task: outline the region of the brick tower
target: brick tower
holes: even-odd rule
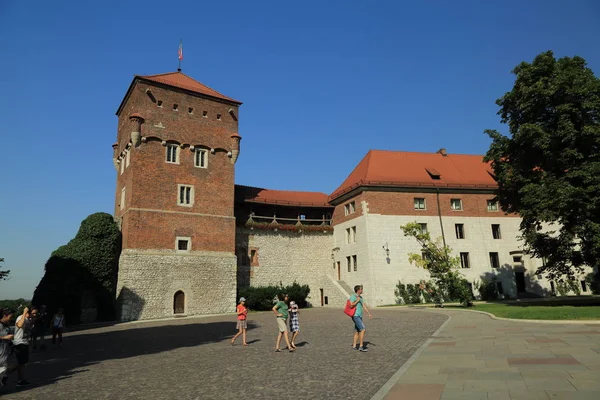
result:
[[[235,163],[239,154],[241,138],[238,134],[238,112],[241,102],[225,96],[180,72],[148,76],[135,76],[116,114],[118,118],[117,142],[113,146],[113,160],[117,173],[115,216],[121,225],[123,250],[120,257],[117,289],[119,318],[123,321],[233,311],[235,306],[236,280],[234,197],[234,177]]]

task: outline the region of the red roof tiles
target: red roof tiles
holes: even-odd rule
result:
[[[247,186],[239,185],[235,186],[236,191],[235,198],[247,202],[280,205],[315,207],[331,207],[328,203],[328,195],[320,192],[307,192],[295,191],[273,190]]]
[[[329,197],[330,201],[360,186],[391,186],[457,188],[478,188],[493,189],[498,186],[490,174],[492,173],[490,165],[483,162],[483,156],[477,155],[467,155],[431,153],[423,153],[371,150],[367,154],[343,183]]]
[[[220,99],[239,104],[243,104],[241,102],[226,96],[180,72],[171,72],[162,74],[143,76],[136,75],[136,78],[147,80],[186,90]]]

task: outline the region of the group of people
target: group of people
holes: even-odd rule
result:
[[[295,301],[289,301],[289,296],[286,294],[278,294],[278,301],[272,309],[276,316],[278,332],[276,340],[275,352],[281,352],[281,339],[284,338],[288,349],[291,353],[296,350],[295,341],[300,331],[299,318],[299,307]],[[364,340],[366,329],[362,319],[364,310],[371,319],[372,316],[366,305],[362,296],[363,290],[363,285],[358,285],[354,287],[354,293],[348,300],[350,308],[354,309],[352,319],[355,330],[353,340],[352,348],[359,351],[364,352],[368,351],[364,344]],[[236,308],[237,318],[237,324],[236,328],[238,331],[231,340],[231,346],[235,345],[236,339],[242,335],[242,346],[248,346],[246,339],[248,309],[246,306],[246,299],[241,297]],[[288,330],[288,318],[289,320],[289,331]],[[288,333],[291,332],[291,339]]]
[[[10,326],[15,314],[11,309],[0,310],[0,387],[5,386],[8,381],[9,375],[16,371],[18,375],[17,387],[24,387],[30,384],[25,377],[25,365],[29,362],[30,345],[35,351],[39,342],[41,350],[45,349],[44,338],[47,326],[51,327],[52,335],[52,344],[56,345],[58,336],[58,347],[62,346],[62,335],[65,324],[64,309],[60,309],[49,321],[46,306],[30,310],[27,306],[15,320],[14,329]],[[16,364],[9,367],[9,358],[14,353],[16,357]]]

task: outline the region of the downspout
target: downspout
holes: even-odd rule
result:
[[[438,215],[441,229],[443,242],[444,247],[446,247],[446,244],[444,230],[442,220],[441,210],[440,205],[439,188],[436,188],[437,205],[438,211]]]

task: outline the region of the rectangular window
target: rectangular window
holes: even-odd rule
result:
[[[167,150],[166,157],[166,162],[169,163],[178,163],[178,155],[179,151],[178,150],[179,146],[175,144],[168,144],[166,147],[166,152]]]
[[[455,228],[456,238],[459,239],[465,239],[464,224],[455,224]]]
[[[491,200],[487,200],[487,210],[491,212],[496,211],[498,211],[498,203],[495,201]]]
[[[346,257],[347,261],[347,268],[348,272],[351,272],[351,257],[349,256]]]
[[[128,150],[126,153],[126,163],[125,167],[127,168],[130,164],[130,153],[132,153]]]
[[[357,270],[357,256],[355,255],[352,256],[353,264],[353,269],[355,273]]]
[[[195,156],[195,166],[199,168],[207,168],[207,161],[208,151],[205,149],[196,149]]]
[[[490,252],[489,255],[491,268],[498,269],[496,268],[500,268],[499,255],[497,252]]]
[[[519,264],[523,263],[522,262],[522,256],[513,256],[513,262]]]
[[[125,206],[126,193],[126,189],[127,188],[123,187],[121,192],[120,205],[120,210],[123,210]]]
[[[352,227],[351,230],[352,242],[355,243],[356,241],[356,226]]]
[[[346,243],[350,243],[351,241],[350,232],[350,228],[348,228],[345,230],[346,236]]]
[[[451,199],[451,210],[456,210],[454,211],[462,210],[462,200],[460,199]]]
[[[421,231],[421,234],[426,234],[428,231],[427,223],[419,223]]]
[[[349,203],[349,210],[350,214],[356,213],[355,212],[355,202],[353,201]]]
[[[176,240],[176,252],[189,252],[191,249],[191,238],[187,237],[177,237]]]
[[[355,213],[355,202],[353,201],[345,205],[345,215],[347,215]]]
[[[460,255],[461,268],[470,268],[469,259],[469,253],[467,252],[461,252]]]
[[[491,225],[492,229],[492,234],[494,239],[501,239],[501,234],[500,225],[498,224],[493,224]]]
[[[414,198],[414,209],[419,210],[424,210],[426,209],[426,205],[425,198]]]
[[[125,167],[125,160],[121,159],[120,162],[120,174],[123,174]]]
[[[193,186],[185,185],[178,185],[178,205],[185,206],[192,206],[194,202],[194,188]]]

